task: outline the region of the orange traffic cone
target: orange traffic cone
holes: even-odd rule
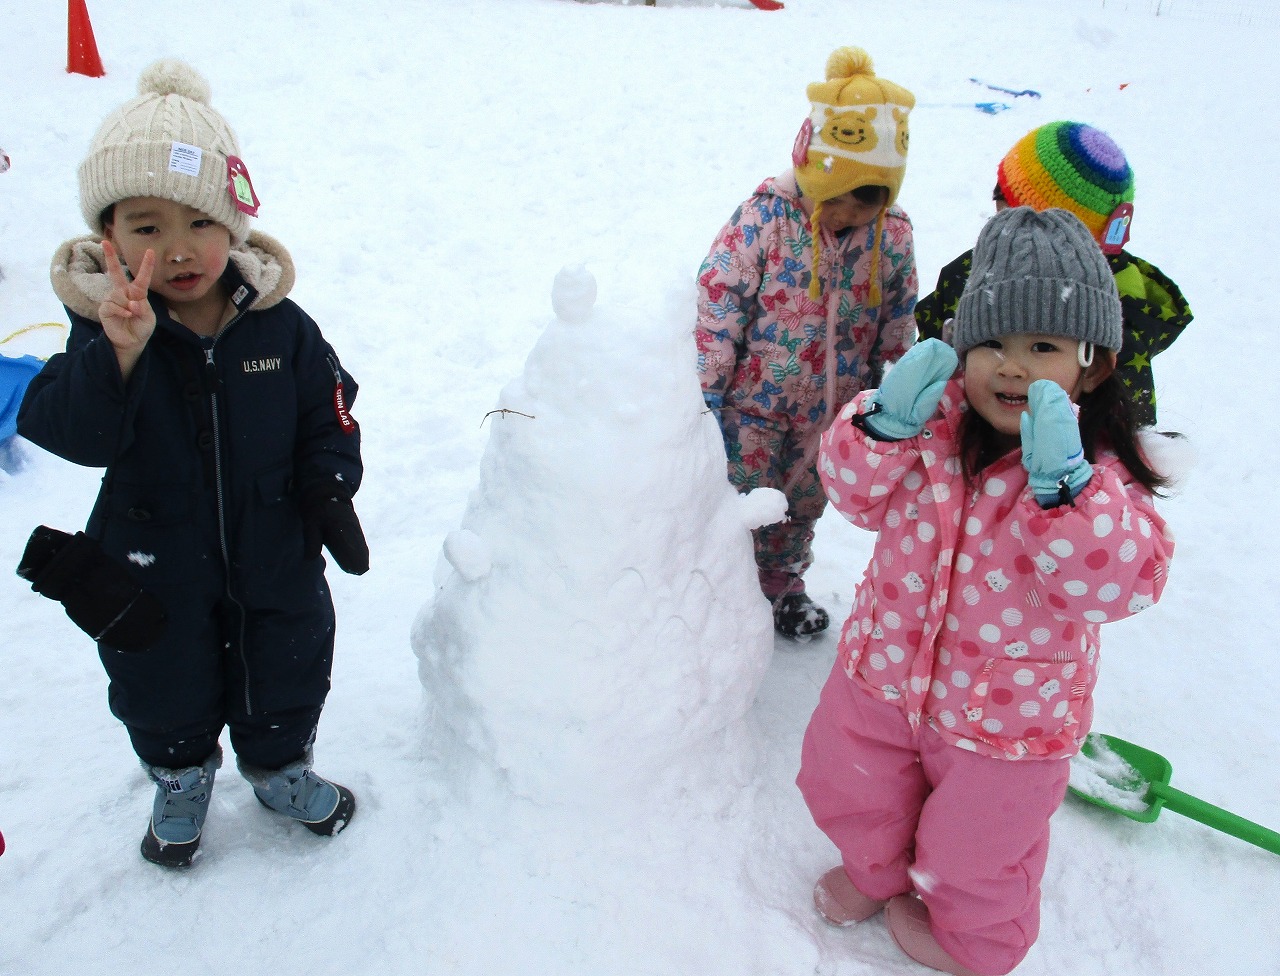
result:
[[[102,77],[105,73],[95,40],[86,5],[86,0],[68,0],[68,42],[67,73],[78,73],[91,77]]]

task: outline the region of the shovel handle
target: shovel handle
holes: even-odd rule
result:
[[[1150,793],[1163,799],[1165,808],[1276,854],[1280,854],[1280,834],[1170,786],[1158,782],[1150,784]]]

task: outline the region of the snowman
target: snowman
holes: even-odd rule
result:
[[[554,314],[527,359],[523,373],[502,389],[474,490],[459,528],[445,539],[432,598],[421,610],[411,635],[424,687],[431,747],[496,771],[516,794],[547,802],[638,796],[683,755],[735,734],[757,691],[773,649],[772,614],[758,586],[750,530],[784,517],[786,497],[771,488],[740,495],[727,483],[725,454],[718,424],[705,407],[696,375],[689,294],[657,316],[625,307],[596,306],[596,282],[584,266],[572,266],[557,274],[551,295]]]

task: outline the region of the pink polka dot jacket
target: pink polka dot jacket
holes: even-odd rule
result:
[[[895,442],[875,441],[852,423],[851,417],[866,409],[868,391],[849,404],[822,438],[818,468],[829,501],[854,524],[878,533],[873,556],[839,640],[839,661],[849,678],[880,699],[901,704],[914,728],[926,723],[953,745],[996,758],[1066,758],[1078,751],[1092,721],[1092,694],[1098,672],[1099,626],[1151,607],[1160,597],[1175,544],[1147,489],[1134,481],[1114,455],[1100,455],[1091,480],[1072,504],[1043,510],[1031,495],[1018,449],[986,468],[972,486],[966,487],[958,454],[957,427],[968,407],[961,377],[949,382],[937,413],[917,437]]]

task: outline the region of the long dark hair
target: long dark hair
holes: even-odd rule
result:
[[[1091,392],[1081,394],[1078,399],[1081,439],[1086,459],[1094,463],[1100,450],[1108,449],[1114,453],[1135,480],[1157,496],[1170,484],[1170,478],[1152,469],[1138,446],[1137,437],[1138,428],[1130,407],[1129,393],[1115,372]],[[970,485],[983,470],[1007,452],[1008,448],[995,429],[975,409],[968,409],[962,419],[959,432],[960,451],[966,483]]]

